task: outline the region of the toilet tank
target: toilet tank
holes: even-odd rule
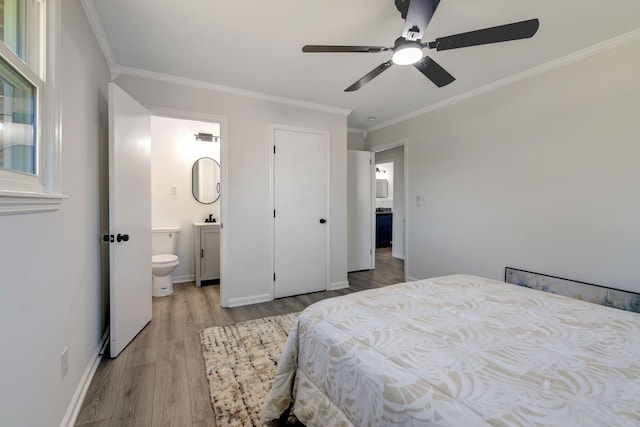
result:
[[[179,227],[154,227],[152,230],[152,255],[167,254],[177,254],[178,240],[180,229]]]

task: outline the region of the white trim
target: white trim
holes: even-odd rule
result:
[[[272,301],[273,299],[270,294],[260,294],[262,295],[257,295],[245,297],[235,298],[230,298],[228,306],[229,308],[260,303]]]
[[[59,82],[61,49],[61,1],[57,0],[46,1],[46,29],[47,33],[45,91],[46,89],[46,107],[43,140],[46,140],[46,161],[40,164],[46,192],[54,195],[62,192],[62,125],[61,106]]]
[[[62,427],[70,427],[74,426],[83,402],[90,385],[97,369],[103,353],[109,341],[109,328],[107,328],[100,343],[92,355],[86,368],[82,376],[62,421],[60,425]]]
[[[342,282],[338,282],[330,283],[327,290],[330,291],[344,289],[349,288],[350,286],[348,281],[340,281]]]
[[[416,281],[421,280],[423,279],[419,279],[409,276],[407,276],[405,280],[405,281],[409,282],[412,281]]]
[[[81,2],[90,25],[105,58],[110,69],[111,69],[117,66],[113,52],[113,51],[109,43],[98,13],[95,4],[94,0],[81,0]]]
[[[361,134],[363,135],[365,131],[362,129],[356,128],[352,128],[350,127],[347,129],[348,133],[354,133]]]
[[[410,226],[409,215],[409,141],[406,137],[402,139],[379,145],[369,148],[374,153],[384,151],[398,147],[403,145],[404,151],[404,180],[405,214],[404,212],[405,220],[403,229],[404,237],[404,246],[403,250],[404,256],[404,280],[408,282],[409,260],[408,246],[409,226]],[[375,205],[375,172],[374,175],[374,183],[371,185],[374,187],[373,196]],[[374,157],[374,166],[376,161]],[[375,227],[375,221],[372,226]]]
[[[144,107],[150,112],[152,116],[158,116],[190,120],[195,120],[213,122],[220,124],[220,156],[221,178],[220,214],[220,302],[222,307],[230,307],[228,299],[228,294],[227,289],[228,283],[232,283],[233,278],[228,276],[228,256],[229,250],[228,245],[229,239],[227,235],[231,221],[227,200],[228,200],[229,179],[228,168],[228,149],[229,143],[228,120],[226,116],[218,115],[146,105]],[[227,227],[223,226],[227,223]]]
[[[61,194],[62,159],[61,128],[61,113],[59,91],[57,81],[59,73],[59,65],[61,21],[61,6],[59,0],[50,0],[45,2],[46,10],[43,11],[45,18],[46,44],[43,48],[45,52],[46,61],[43,65],[45,71],[44,82],[38,77],[37,81],[32,79],[31,74],[23,73],[24,77],[30,79],[32,84],[36,85],[42,93],[38,98],[38,121],[37,128],[39,144],[38,155],[38,175],[32,179],[26,178],[27,174],[15,173],[8,171],[0,171],[3,189],[0,189],[0,215],[51,212],[60,209],[62,200],[69,197]]]
[[[288,98],[257,92],[201,81],[181,77],[172,75],[149,71],[121,65],[119,67],[119,74],[126,75],[160,81],[168,83],[192,87],[216,92],[225,93],[277,103],[303,108],[348,116],[352,110]]]
[[[573,63],[602,52],[607,51],[626,44],[640,39],[640,29],[638,29],[578,51],[527,70],[488,84],[434,104],[378,124],[366,129],[367,132],[376,131],[407,120],[450,106],[465,100],[497,89],[569,64]]]
[[[173,276],[172,277],[172,283],[175,284],[191,282],[195,281],[195,276],[196,275],[192,274],[191,275]]]
[[[0,190],[0,216],[5,215],[50,212],[60,209],[63,199],[70,197],[68,196],[59,194],[39,193],[24,192]]]

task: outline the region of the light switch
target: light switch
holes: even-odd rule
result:
[[[178,187],[175,185],[171,185],[170,188],[170,194],[173,195],[177,195],[178,193]]]
[[[425,200],[425,199],[424,195],[417,195],[416,198],[416,205],[417,207],[421,207],[424,206]]]

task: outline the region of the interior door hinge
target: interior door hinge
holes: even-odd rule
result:
[[[273,151],[274,155],[276,152],[276,147],[274,144]]]
[[[276,216],[276,211],[274,208],[273,215],[274,219]]]
[[[276,279],[276,275],[274,272],[273,278],[274,282]]]

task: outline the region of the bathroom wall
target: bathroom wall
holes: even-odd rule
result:
[[[182,229],[179,238],[178,256],[181,263],[173,273],[173,282],[182,282],[194,280],[194,239],[193,222],[201,222],[210,214],[219,221],[220,217],[220,200],[208,205],[199,203],[192,195],[192,168],[195,161],[203,157],[210,157],[220,163],[220,142],[196,141],[194,135],[199,132],[211,133],[215,136],[220,136],[220,127],[218,123],[211,123],[153,116],[151,120],[152,226],[156,227],[171,226],[178,226]]]

